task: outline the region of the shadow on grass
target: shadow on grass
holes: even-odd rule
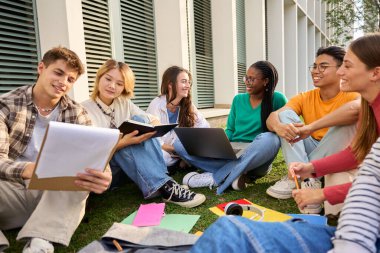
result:
[[[86,215],[73,236],[69,247],[55,246],[55,252],[76,252],[83,247],[92,241],[101,237],[114,222],[119,222],[133,212],[137,210],[140,204],[156,202],[163,202],[160,198],[144,200],[140,191],[134,183],[128,182],[125,186],[101,195],[91,194],[86,211]],[[198,207],[190,209],[183,208],[172,204],[166,204],[165,213],[197,214],[202,216],[190,232],[203,231],[218,218],[218,217],[207,209],[211,207],[223,202],[232,201],[238,199],[245,198],[257,204],[285,213],[298,213],[298,210],[292,199],[288,200],[279,200],[269,197],[265,192],[268,187],[272,185],[286,173],[286,167],[280,152],[274,161],[272,170],[268,175],[258,180],[243,191],[237,191],[229,190],[221,195],[215,195],[216,189],[200,188],[194,191],[205,194],[207,199],[205,203]],[[11,230],[3,232],[10,242],[11,246],[6,252],[21,252],[23,247],[24,243],[15,240],[19,230]],[[179,172],[174,177],[177,181],[181,183],[185,172]]]

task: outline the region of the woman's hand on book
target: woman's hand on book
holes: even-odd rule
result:
[[[156,126],[161,125],[160,121],[158,119],[154,118],[150,123],[151,125]]]
[[[121,149],[127,146],[132,145],[139,144],[149,139],[155,134],[156,134],[156,131],[144,134],[137,136],[138,132],[137,130],[134,131],[128,134],[125,134],[120,140],[118,144],[117,149]]]

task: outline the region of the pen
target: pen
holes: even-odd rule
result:
[[[116,247],[119,252],[123,251],[123,249],[120,245],[117,240],[113,239],[115,240],[112,241],[115,247]]]
[[[300,189],[298,182],[297,176],[295,174],[293,169],[289,169],[291,170],[291,173],[294,179],[295,183],[297,189]]]
[[[296,175],[294,175],[294,179],[296,186],[297,189],[300,189]]]

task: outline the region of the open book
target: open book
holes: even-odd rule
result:
[[[157,133],[151,138],[159,137],[163,136],[171,130],[175,128],[178,124],[169,124],[153,126],[153,125],[136,121],[132,120],[126,120],[119,126],[119,130],[123,133],[123,135],[133,132],[134,130],[138,130],[139,131],[138,135],[140,135],[151,132],[157,131]]]

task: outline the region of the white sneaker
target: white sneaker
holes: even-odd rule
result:
[[[240,176],[233,181],[232,185],[231,185],[234,190],[239,191],[244,190],[247,186],[246,181],[247,179],[245,174],[241,174]]]
[[[22,252],[23,253],[54,253],[54,248],[52,244],[48,241],[40,238],[32,238],[25,246]]]
[[[322,184],[321,183],[319,179],[310,178],[301,182],[301,189],[307,188],[314,189],[321,189]],[[300,212],[306,214],[318,214],[321,212],[322,208],[321,204],[310,204],[312,205],[307,205],[302,211],[300,208]]]
[[[267,189],[266,193],[272,197],[279,199],[288,199],[292,197],[292,190],[296,188],[296,186],[294,180],[290,180],[286,175],[285,177],[278,181],[272,186]]]
[[[183,179],[183,185],[186,185],[190,187],[190,188],[209,187],[210,189],[214,186],[218,186],[217,185],[212,176],[212,173],[206,172],[200,174],[196,172],[191,172],[187,174],[186,174]]]

